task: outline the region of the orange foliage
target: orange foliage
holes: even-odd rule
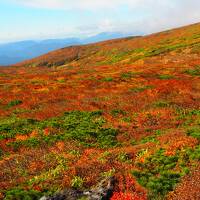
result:
[[[141,196],[140,196],[137,194],[129,193],[115,192],[112,197],[111,200],[145,200],[148,198]]]
[[[184,118],[177,119],[177,110],[199,110],[200,106],[200,84],[199,77],[186,74],[185,70],[191,69],[200,64],[199,55],[190,53],[193,47],[200,42],[199,38],[193,39],[194,34],[200,31],[200,25],[193,26],[163,33],[155,34],[143,37],[114,40],[91,45],[71,47],[58,50],[30,61],[26,61],[14,67],[0,68],[0,80],[1,84],[0,91],[0,114],[1,118],[13,117],[43,120],[53,117],[62,116],[65,111],[71,111],[75,110],[86,111],[102,110],[106,122],[105,127],[112,127],[120,129],[117,138],[119,146],[109,149],[88,148],[75,141],[56,141],[52,146],[44,144],[34,149],[24,146],[14,152],[13,148],[8,145],[12,142],[17,142],[40,137],[36,130],[24,135],[17,134],[14,138],[4,139],[5,133],[0,133],[4,136],[0,139],[0,158],[0,188],[10,189],[19,185],[24,185],[33,178],[52,170],[52,177],[34,186],[36,190],[48,189],[54,184],[63,187],[69,187],[74,176],[79,176],[84,179],[84,186],[89,187],[95,185],[102,178],[102,174],[114,169],[118,184],[117,189],[111,200],[146,200],[146,192],[129,173],[135,166],[135,161],[144,162],[147,157],[159,148],[165,149],[165,155],[170,156],[175,154],[177,150],[189,147],[193,148],[199,143],[197,139],[185,135]],[[155,48],[159,50],[162,41],[171,41],[170,45],[182,45],[179,51],[166,52],[156,55],[145,57],[149,51],[153,53]],[[141,144],[141,139],[153,135],[158,141]],[[56,131],[50,127],[43,129],[43,134],[50,137],[51,133],[56,135]],[[20,105],[9,106],[11,101],[22,100]],[[137,156],[139,151],[148,149],[147,153],[141,156]],[[183,37],[190,46],[182,47]],[[46,65],[55,66],[64,64],[65,66],[58,68],[51,68]],[[157,130],[163,131],[163,134],[154,136]],[[134,55],[136,50],[142,50],[139,54]],[[67,164],[60,162],[66,159]],[[79,152],[73,155],[73,150]],[[28,175],[23,176],[24,170]],[[193,126],[193,119],[189,125]],[[122,153],[122,159],[118,159]],[[123,160],[123,154],[125,154],[125,160]],[[165,75],[163,79],[160,75]],[[194,39],[195,43],[191,45]]]

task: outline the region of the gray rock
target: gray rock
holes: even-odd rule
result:
[[[95,187],[88,191],[83,191],[72,189],[67,189],[53,196],[49,197],[43,197],[39,200],[77,200],[84,197],[89,200],[109,200],[111,197],[114,189],[115,183],[116,182],[114,178],[115,177],[111,177],[103,180]]]

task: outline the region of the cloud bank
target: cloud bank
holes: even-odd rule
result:
[[[89,10],[110,9],[117,9],[121,7],[119,6],[128,6],[129,8],[138,9],[142,9],[144,8],[148,10],[153,10],[156,12],[162,9],[166,9],[166,10],[170,8],[178,10],[184,9],[193,12],[199,11],[199,8],[200,4],[199,0],[72,0],[20,0],[10,0],[11,2],[15,2],[15,3],[27,6],[39,8],[56,9],[63,9],[67,10],[74,9],[85,10]]]
[[[43,10],[49,10],[50,16],[53,10],[73,13],[74,16],[78,15],[81,13],[90,13],[92,17],[88,20],[85,20],[80,17],[79,23],[74,22],[73,26],[67,28],[63,28],[62,32],[71,35],[79,34],[88,35],[96,34],[100,32],[112,31],[136,33],[135,32],[147,34],[189,24],[200,22],[200,0],[7,0],[12,4]],[[58,32],[54,29],[56,35],[63,34]]]
[[[70,10],[74,9],[83,10],[91,10],[108,9],[118,8],[118,7],[126,5],[137,7],[137,6],[145,3],[145,0],[73,0],[75,1],[67,0],[10,0],[16,3],[24,5],[38,8],[55,9]],[[146,0],[146,2],[150,2],[152,0]]]

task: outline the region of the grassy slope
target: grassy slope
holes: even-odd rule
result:
[[[118,185],[113,199],[123,199],[122,195],[142,199],[161,199],[174,189],[177,183],[187,174],[196,169],[199,164],[200,114],[200,23],[190,26],[142,37],[115,40],[89,45],[62,49],[20,64],[14,67],[0,69],[0,173],[0,180],[1,196],[10,199],[18,194],[20,200],[29,195],[32,199],[45,193],[50,193],[71,186],[86,188],[93,186],[103,177],[113,175],[118,179]],[[176,195],[181,193],[179,185]]]

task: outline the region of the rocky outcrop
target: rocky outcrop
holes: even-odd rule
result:
[[[103,180],[95,187],[88,191],[82,191],[74,189],[67,189],[53,196],[49,197],[43,197],[39,200],[77,200],[85,197],[85,199],[92,200],[109,200],[111,197],[113,193],[114,188],[116,181],[114,177],[110,177]]]

